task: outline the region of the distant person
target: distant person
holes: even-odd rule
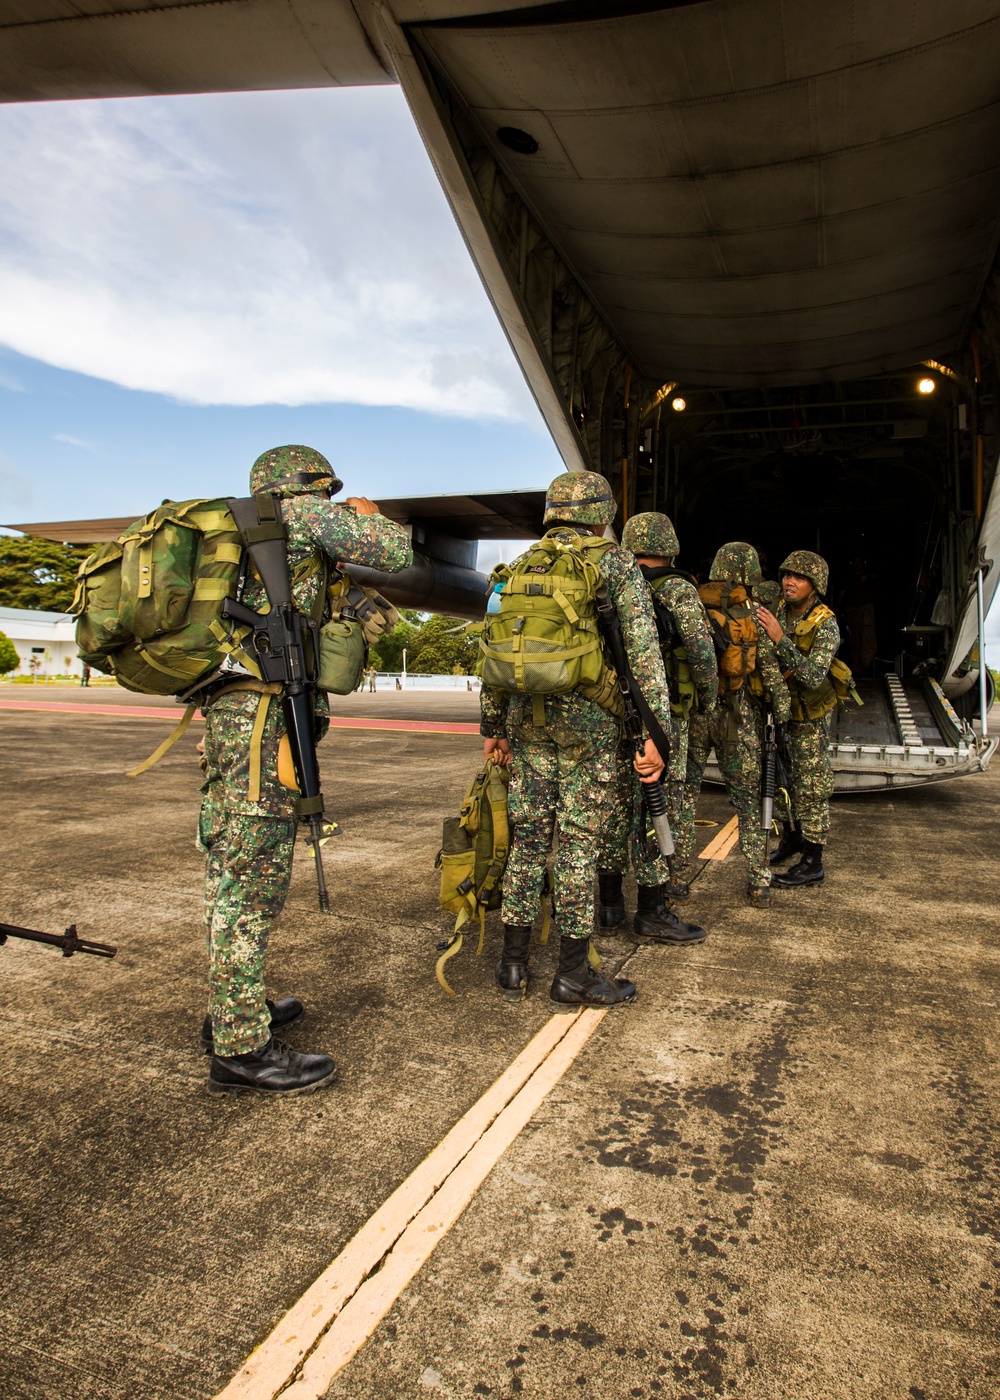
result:
[[[878,574],[870,570],[861,555],[851,559],[851,572],[847,583],[838,595],[837,606],[843,609],[843,615],[848,631],[848,649],[851,669],[855,676],[871,675],[877,651],[877,631],[875,603]]]
[[[91,676],[91,667],[85,663],[82,668],[80,683],[81,687],[89,687]]]
[[[207,1087],[212,1094],[253,1090],[273,1095],[304,1092],[332,1083],[338,1072],[330,1056],[300,1054],[274,1036],[305,1014],[299,999],[265,1000],[264,964],[270,927],[284,906],[291,874],[298,813],[298,791],[281,780],[288,745],[282,708],[250,675],[229,673],[201,704],[206,718],[203,798],[198,841],[206,855],[205,920],[209,949],[209,1013],[202,1030],[202,1045],[212,1056]],[[325,574],[320,568],[298,576],[295,569],[322,554],[331,559],[397,573],[413,559],[410,543],[401,527],[380,515],[372,501],[351,497],[341,506],[330,499],[342,486],[327,458],[305,446],[288,446],[267,451],[252,465],[249,489],[279,498],[296,607],[310,616]],[[248,607],[261,612],[268,602],[262,585],[251,573],[242,598]],[[317,696],[317,726],[324,733],[328,723],[325,696]]]
[[[788,719],[790,705],[788,691],[772,643],[758,630],[749,593],[763,582],[756,550],[748,543],[736,541],[721,546],[710,566],[708,580],[698,591],[718,640],[716,647],[719,658],[719,703],[710,715],[694,717],[689,740],[688,783],[692,799],[697,796],[709,754],[714,747],[727,793],[738,817],[738,837],[747,872],[747,899],[753,908],[766,908],[770,903],[771,874],[766,857],[766,837],[760,826],[760,798],[763,734],[763,698],[768,695],[777,723]]]
[[[670,828],[675,846],[674,856],[664,857],[647,842],[641,793],[632,768],[633,749],[626,742],[619,756],[619,799],[613,818],[605,827],[598,856],[599,922],[603,927],[616,927],[624,921],[623,874],[633,865],[638,887],[638,908],[634,922],[635,934],[676,943],[699,941],[706,936],[703,927],[680,920],[669,904],[689,896],[690,859],[695,841],[694,800],[686,786],[689,727],[695,712],[706,714],[715,708],[718,696],[718,675],[715,648],[706,612],[691,577],[673,566],[680,547],[671,519],[661,512],[632,515],[622,531],[621,546],[633,553],[650,592],[670,694],[672,750],[664,783]]]
[[[398,675],[395,679],[395,687],[396,691],[402,691],[403,688],[401,679]]]
[[[781,888],[794,888],[824,881],[823,852],[829,829],[829,799],[834,786],[830,753],[830,716],[838,701],[829,673],[841,642],[836,616],[821,599],[828,589],[829,570],[825,560],[810,550],[794,550],[782,564],[783,603],[776,618],[769,610],[758,608],[758,621],[775,645],[778,658],[786,676],[791,698],[791,718],[786,728],[791,802],[780,843],[771,856],[771,864],[780,864],[801,851],[799,862],[774,877],[773,884]]]
[[[547,693],[541,677],[535,694],[517,688],[514,666],[503,661],[484,632],[481,722],[485,757],[510,766],[511,854],[502,886],[503,951],[494,973],[505,999],[520,1000],[527,994],[531,927],[542,896],[548,859],[555,843],[554,895],[560,940],[558,967],[548,995],[556,1005],[611,1006],[635,1001],[636,987],[625,978],[609,979],[592,968],[588,955],[594,924],[594,891],[598,841],[615,803],[620,723],[613,710],[616,689],[598,651],[595,684],[565,692]],[[615,516],[616,504],[609,482],[596,472],[580,471],[561,474],[548,487],[543,522],[548,533],[532,550],[555,571],[565,553],[566,587],[573,572],[575,606],[588,614],[589,630],[581,628],[564,612],[562,643],[580,647],[580,635],[593,640],[597,586],[604,587],[619,620],[626,655],[649,706],[664,730],[670,721],[667,686],[648,590],[632,555],[600,535]],[[506,593],[491,628],[512,625],[520,637],[518,598],[529,596],[526,590]],[[648,738],[642,756],[633,759],[640,778],[656,779],[663,771],[663,759]],[[510,684],[500,686],[506,670]]]
[[[368,672],[368,687],[369,693],[375,693],[377,688],[376,684],[377,678],[377,673],[376,669],[373,665]]]

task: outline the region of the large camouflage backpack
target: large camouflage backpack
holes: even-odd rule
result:
[[[221,622],[222,601],[237,594],[243,551],[239,533],[223,499],[201,499],[183,502],[169,501],[128,528],[117,540],[100,546],[81,565],[71,611],[77,615],[76,640],[81,661],[114,677],[124,687],[137,692],[178,696],[219,667],[233,647],[227,639],[232,629]]]
[[[579,534],[562,526],[549,532],[511,565],[500,564],[491,574],[491,604],[498,598],[497,612],[488,611],[480,632],[480,668],[483,684],[496,689],[538,696],[577,691],[614,713],[620,713],[621,701],[614,670],[606,660],[597,618],[597,591],[603,584],[597,561],[614,544],[605,538]]]
[[[698,592],[707,612],[718,659],[720,696],[724,699],[734,696],[748,682],[756,691],[756,656],[758,637],[757,624],[747,590],[742,584],[719,581],[710,581],[700,586]]]

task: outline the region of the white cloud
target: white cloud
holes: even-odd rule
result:
[[[194,402],[231,404],[343,402],[390,404],[452,414],[538,421],[536,411],[452,219],[401,95],[395,88],[7,106],[0,110],[0,298],[3,341],[23,354],[133,388],[163,392]]]
[[[90,451],[97,451],[97,444],[76,437],[66,433],[58,433],[53,435],[53,441],[63,443]]]

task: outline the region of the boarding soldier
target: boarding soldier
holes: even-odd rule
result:
[[[782,598],[777,617],[768,609],[758,608],[757,619],[775,645],[791,696],[791,717],[785,731],[790,788],[790,810],[786,813],[781,840],[771,856],[771,864],[780,864],[801,852],[798,863],[773,877],[775,887],[794,888],[824,881],[823,852],[829,829],[829,799],[834,787],[830,755],[830,716],[838,701],[829,674],[842,640],[835,615],[822,599],[828,588],[829,573],[827,563],[813,551],[795,549],[782,564]]]
[[[736,606],[725,601],[741,591],[746,595],[763,581],[756,549],[744,542],[732,542],[720,547],[709,570],[709,582],[698,590],[720,641],[720,702],[711,713],[691,726],[687,780],[689,800],[695,801],[709,753],[713,746],[728,795],[738,817],[739,845],[746,865],[748,902],[759,909],[769,905],[771,876],[766,855],[766,836],[760,825],[763,721],[762,699],[769,696],[776,722],[783,723],[790,714],[790,697],[771,642],[756,626],[748,597]],[[728,657],[743,655],[743,675],[727,677]]]
[[[329,1056],[299,1054],[273,1035],[304,1015],[299,999],[266,1000],[264,962],[270,926],[283,908],[289,885],[296,828],[294,773],[286,770],[288,744],[281,706],[269,688],[249,675],[229,674],[205,702],[204,781],[198,844],[206,854],[205,919],[209,956],[209,1014],[202,1029],[202,1045],[212,1056],[208,1087],[213,1094],[251,1090],[273,1093],[301,1093],[331,1083],[338,1072]],[[313,614],[326,574],[322,560],[357,563],[393,573],[411,562],[411,546],[402,528],[379,514],[376,506],[362,497],[334,505],[330,498],[343,486],[325,456],[305,446],[285,446],[262,454],[251,468],[250,491],[277,496],[285,529],[294,601],[302,613]],[[252,570],[243,591],[243,603],[257,611],[265,611],[269,600]],[[326,696],[318,694],[316,704],[317,738],[328,728]]]
[[[634,1001],[637,991],[631,980],[606,978],[591,967],[589,956],[594,919],[594,885],[598,841],[615,805],[620,722],[610,710],[578,691],[537,696],[495,689],[484,683],[480,696],[485,755],[510,764],[510,813],[514,831],[503,891],[504,943],[495,978],[507,999],[519,999],[527,990],[531,925],[542,895],[549,853],[558,829],[554,873],[554,898],[560,936],[559,965],[549,993],[556,1005],[609,1006]],[[668,690],[648,590],[631,553],[611,544],[597,560],[600,579],[617,614],[629,663],[651,710],[664,730],[669,726]],[[593,472],[568,472],[555,479],[547,491],[544,519],[548,531],[564,526],[568,545],[575,534],[600,535],[615,517],[616,503],[606,478]],[[644,754],[634,759],[641,780],[655,780],[663,771],[663,761],[651,739],[645,739]]]
[[[641,791],[632,766],[632,748],[626,744],[620,757],[618,801],[601,843],[598,872],[600,898],[599,923],[608,928],[619,926],[626,916],[621,882],[631,860],[636,872],[638,905],[633,930],[639,935],[672,942],[696,942],[706,937],[703,927],[680,920],[667,901],[685,899],[689,894],[690,861],[695,840],[694,801],[686,786],[689,725],[695,712],[706,714],[716,707],[718,680],[715,649],[705,610],[692,578],[672,566],[680,547],[672,522],[664,513],[650,512],[630,517],[622,533],[622,546],[634,554],[650,591],[670,693],[671,752],[664,780],[675,853],[666,859],[647,840]]]

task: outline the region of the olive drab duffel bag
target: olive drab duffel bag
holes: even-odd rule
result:
[[[560,528],[550,531],[512,565],[501,564],[492,572],[490,604],[485,621],[472,630],[480,630],[480,671],[483,684],[499,690],[529,694],[535,697],[577,691],[614,713],[621,713],[621,699],[615,672],[606,659],[597,619],[597,592],[603,583],[597,562],[613,541]]]
[[[510,828],[507,808],[509,780],[508,768],[489,759],[475,777],[463,800],[458,817],[444,818],[441,848],[434,864],[440,873],[439,907],[456,915],[455,927],[436,965],[436,980],[449,995],[455,995],[444,974],[444,964],[461,950],[464,925],[472,920],[479,921],[478,955],[482,952],[485,930],[485,913],[500,906],[502,891],[501,883],[510,848]]]

